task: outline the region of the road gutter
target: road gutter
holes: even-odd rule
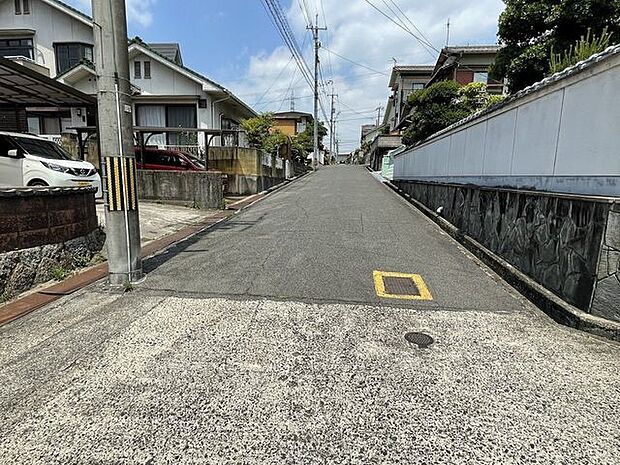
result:
[[[70,295],[89,285],[106,278],[108,274],[108,266],[107,261],[100,264],[81,270],[69,278],[7,303],[0,307],[0,327],[47,305],[65,296]],[[170,247],[183,242],[198,234],[208,230],[236,215],[248,208],[268,197],[274,192],[283,188],[311,173],[308,172],[282,182],[260,193],[253,195],[229,205],[227,209],[173,233],[150,242],[141,247],[143,260],[151,258],[167,251]]]
[[[448,234],[488,266],[506,282],[558,323],[616,341],[620,341],[620,323],[592,315],[577,308],[564,301],[496,254],[466,234],[439,215],[386,179],[383,184],[399,195],[441,227]]]

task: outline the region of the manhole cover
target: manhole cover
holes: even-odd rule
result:
[[[411,278],[397,277],[392,277],[384,276],[383,279],[385,290],[387,294],[396,295],[408,295],[415,296],[420,295],[419,290],[415,283]]]
[[[405,334],[405,339],[409,342],[416,345],[420,348],[427,348],[434,343],[434,339],[429,335],[424,333],[416,332],[410,332]]]

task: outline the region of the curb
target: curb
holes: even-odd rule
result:
[[[567,303],[522,272],[450,223],[439,215],[388,181],[383,181],[384,185],[392,190],[419,210],[441,227],[448,234],[481,260],[511,286],[555,321],[560,324],[620,342],[620,323],[589,314]]]
[[[84,269],[63,281],[49,286],[38,291],[8,303],[0,308],[0,327],[32,312],[63,297],[71,294],[106,277],[108,273],[108,266],[106,262]],[[311,173],[307,172],[284,181],[267,190],[236,202],[228,206],[226,210],[218,212],[213,216],[168,235],[150,242],[141,247],[143,260],[151,258],[164,252],[173,245],[184,241],[219,224],[224,222],[267,197],[273,192],[285,187]]]

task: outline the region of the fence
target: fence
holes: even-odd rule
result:
[[[398,180],[415,180],[427,182],[453,183],[540,190],[592,195],[620,196],[620,132],[617,125],[620,120],[620,94],[617,88],[620,81],[620,46],[615,46],[561,73],[551,77],[517,94],[495,108],[469,118],[433,136],[421,144],[395,157],[394,178]]]

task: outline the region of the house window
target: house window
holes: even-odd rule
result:
[[[15,0],[15,13],[16,15],[20,15],[22,14],[21,7],[21,0]]]
[[[148,127],[191,128],[197,127],[197,110],[196,105],[152,105],[145,104],[141,105],[136,105],[136,120],[137,126]],[[188,142],[192,135],[184,133],[167,133],[169,134],[155,135],[149,139],[149,144],[154,145],[192,145]]]
[[[23,0],[23,14],[30,14],[30,11],[29,0]]]
[[[28,39],[17,38],[13,39],[4,39],[0,40],[0,56],[6,57],[11,56],[21,56],[32,59],[34,58],[33,49],[33,39]]]
[[[83,60],[93,61],[93,49],[92,45],[77,43],[64,43],[62,44],[54,44],[56,56],[57,73],[60,74],[75,66]]]
[[[141,63],[140,61],[135,61],[134,64],[134,79],[140,79],[142,78]]]
[[[144,67],[144,79],[151,79],[151,62],[149,61],[144,61],[143,65]]]
[[[473,82],[487,84],[488,82],[488,72],[474,72]]]

